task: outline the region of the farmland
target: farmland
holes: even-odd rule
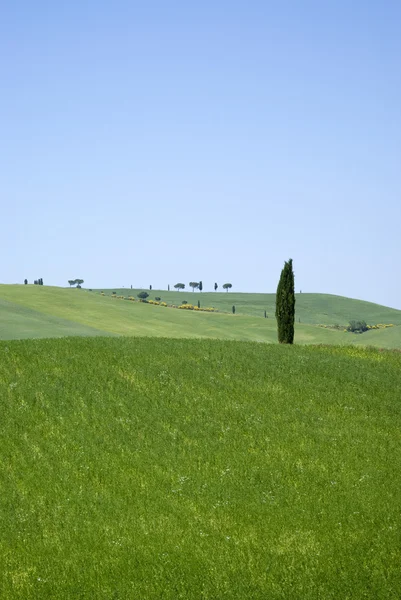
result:
[[[0,474],[1,489],[0,596],[7,599],[94,598],[188,599],[343,598],[397,598],[401,596],[400,509],[399,473],[401,468],[400,415],[399,401],[401,353],[354,347],[283,346],[232,341],[120,337],[73,337],[62,339],[0,341],[1,455]],[[156,310],[160,308],[127,304],[127,309]],[[115,302],[99,296],[95,302]]]
[[[62,337],[67,335],[140,336],[184,338],[210,338],[277,343],[277,337],[273,294],[204,293],[152,291],[149,298],[161,297],[166,303],[178,306],[184,299],[195,303],[199,300],[203,307],[215,307],[216,313],[198,313],[128,301],[129,294],[136,297],[139,290],[98,290],[70,289],[42,286],[0,285],[0,339],[15,339],[45,337]],[[297,294],[295,342],[303,344],[370,345],[388,348],[401,348],[401,311],[357,300],[320,294]],[[363,319],[370,324],[392,324],[389,329],[369,331],[361,335],[349,334],[340,329],[322,328],[317,325],[346,325],[350,319]],[[112,291],[126,299],[112,298]],[[232,305],[236,305],[236,315],[231,314]],[[265,309],[268,318],[264,318]]]

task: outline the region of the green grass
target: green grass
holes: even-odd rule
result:
[[[8,339],[30,337],[57,337],[63,335],[122,335],[185,338],[197,337],[278,343],[275,317],[264,319],[262,311],[258,309],[262,317],[251,313],[255,310],[257,294],[198,294],[190,292],[185,297],[196,300],[200,298],[203,306],[211,304],[223,312],[215,313],[197,313],[110,298],[111,289],[106,296],[82,289],[67,289],[43,286],[0,285],[0,339]],[[307,309],[303,299],[307,294],[298,295],[297,303],[307,316],[304,322],[296,322],[295,341],[302,344],[365,344],[391,348],[401,347],[401,311],[343,298],[330,297],[330,310],[326,302],[327,296],[306,298],[309,303]],[[396,327],[357,335],[317,327],[314,323],[322,323],[322,311],[326,310],[327,321],[331,324],[340,321],[339,316],[347,311],[351,318],[357,314],[369,323],[393,323]],[[241,296],[243,304],[235,316],[231,314],[231,299]],[[160,295],[169,301],[184,299],[184,293],[173,292],[171,299],[160,292],[152,292],[152,297]],[[125,290],[125,294],[130,294],[132,290]],[[249,304],[248,309],[246,304],[247,296]],[[214,304],[208,301],[213,298]]]
[[[296,294],[296,320],[301,319],[301,323],[308,324],[324,324],[329,325],[340,324],[347,325],[350,320],[365,320],[368,324],[391,323],[401,326],[401,311],[369,302],[334,295],[322,294],[303,294]],[[150,298],[160,297],[169,304],[179,304],[184,299],[195,305],[200,300],[202,307],[211,306],[222,311],[230,313],[234,304],[236,308],[236,314],[259,317],[263,317],[265,309],[270,317],[274,317],[275,311],[275,294],[267,294],[224,292],[194,292],[186,290],[180,292],[159,290],[147,290]],[[136,297],[139,292],[144,290],[123,288],[103,289],[105,294],[111,295],[112,291],[125,296],[132,295]],[[97,293],[102,290],[96,290]]]
[[[0,299],[0,339],[18,339],[31,338],[62,337],[74,335],[85,336],[106,335],[107,332],[69,320],[42,313],[32,309],[15,303]]]
[[[0,341],[1,460],[0,465],[0,597],[8,600],[55,599],[239,599],[398,599],[401,595],[400,504],[401,439],[400,426],[401,353],[357,348],[264,345],[228,341],[139,338],[68,338],[61,340]]]

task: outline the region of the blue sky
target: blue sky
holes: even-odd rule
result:
[[[297,290],[345,295],[401,308],[401,108],[401,3],[397,1],[307,1],[191,2],[72,0],[68,3],[7,0],[0,7],[1,254],[0,282],[11,283],[43,277],[45,284],[67,285],[67,279],[84,278],[86,287],[149,286],[156,288],[202,279],[205,291],[228,280],[236,291],[274,292],[285,259],[293,258]]]

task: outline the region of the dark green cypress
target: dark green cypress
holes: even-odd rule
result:
[[[282,270],[276,293],[276,315],[278,330],[278,339],[279,343],[293,344],[294,338],[295,304],[294,274],[292,264],[292,259],[289,259],[285,264]]]

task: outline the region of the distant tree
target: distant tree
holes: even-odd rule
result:
[[[84,280],[82,279],[76,279],[74,283],[76,284],[77,288],[81,288],[81,286],[84,282]]]
[[[38,285],[38,280],[34,280],[34,285]]]
[[[168,291],[170,291],[170,284],[168,284]]]
[[[174,288],[178,290],[179,291],[185,289],[185,284],[181,283],[178,283],[174,285]]]
[[[75,285],[75,280],[68,280],[68,285],[69,283],[70,287],[73,285]]]
[[[234,304],[232,307],[232,312],[234,315],[236,311],[235,306]]]
[[[161,301],[161,298],[159,297],[155,297],[155,300],[159,302]]]
[[[201,305],[199,299],[197,304],[199,309],[201,308]]]
[[[360,321],[351,320],[347,328],[347,331],[355,333],[362,333],[368,330],[368,326],[364,320]]]
[[[230,283],[226,283],[222,286],[228,293],[228,290],[232,288],[232,284]]]
[[[282,270],[276,293],[276,314],[278,330],[278,339],[279,343],[293,344],[294,336],[295,306],[294,276],[292,263],[292,259],[289,259],[285,264]]]
[[[26,278],[24,281],[25,286],[26,285],[28,284],[28,280]]]
[[[218,288],[218,284],[216,282],[214,285],[214,290],[215,292]]]
[[[190,282],[189,285],[192,289],[193,291],[198,288],[199,288],[199,283],[197,282]]]
[[[199,283],[199,291],[202,292],[203,288],[203,284],[201,280]]]
[[[188,304],[188,301],[186,300],[184,300],[180,303],[183,305],[184,305]]]
[[[267,318],[267,313],[265,309],[264,314],[264,318]]]
[[[43,280],[41,277],[38,281],[38,284],[43,286]]]
[[[152,289],[152,285],[150,285],[149,288],[150,292]]]
[[[147,297],[148,299],[149,294],[145,291],[143,291],[137,294],[138,298],[140,298],[142,300],[146,300]]]

